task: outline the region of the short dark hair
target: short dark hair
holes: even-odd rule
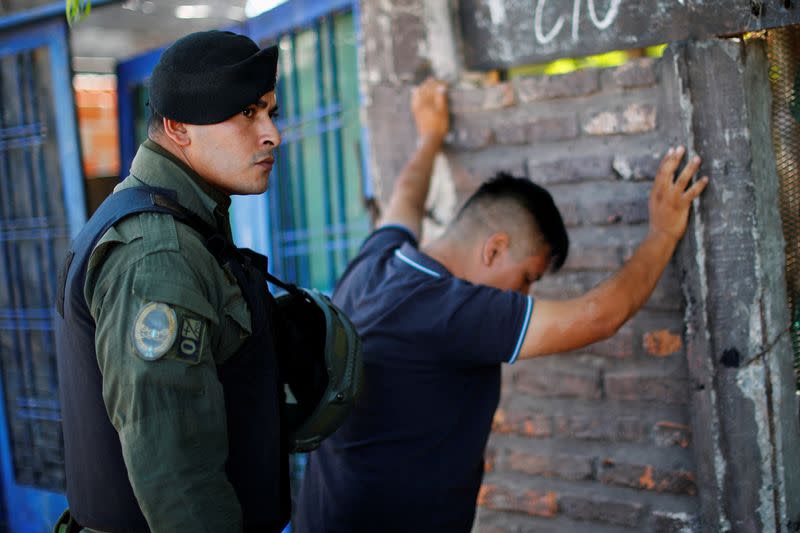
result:
[[[551,246],[552,271],[559,270],[567,258],[569,246],[569,238],[562,217],[549,192],[545,189],[526,178],[517,177],[505,172],[499,172],[492,178],[483,183],[477,190],[466,202],[456,216],[456,220],[460,219],[464,213],[468,213],[475,206],[486,203],[493,203],[499,201],[513,201],[526,210],[532,216],[545,240]]]
[[[163,132],[163,116],[158,113],[153,107],[153,106],[148,103],[149,117],[148,116],[147,130],[148,136],[152,137],[159,133]]]

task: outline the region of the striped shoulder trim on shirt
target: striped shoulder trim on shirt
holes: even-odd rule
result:
[[[398,258],[412,267],[420,271],[436,278],[440,277],[440,274],[428,268],[423,266],[404,255],[398,248],[394,253]]]
[[[527,296],[527,305],[523,325],[517,342],[513,353],[508,362],[510,364],[514,363],[518,357],[527,331],[530,321],[533,305],[533,300],[531,296]]]

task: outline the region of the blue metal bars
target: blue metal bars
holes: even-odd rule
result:
[[[55,489],[63,487],[63,474],[52,318],[52,303],[55,297],[58,262],[69,241],[55,140],[52,135],[56,125],[48,123],[55,115],[47,89],[50,85],[49,57],[46,48],[20,51],[0,57],[0,98],[5,112],[0,117],[0,283],[0,358],[15,475],[20,484]]]
[[[277,173],[272,179],[270,197],[273,254],[279,275],[303,285],[330,291],[368,230],[367,214],[363,204],[358,146],[361,134],[356,66],[356,40],[352,11],[329,14],[310,22],[309,26],[282,35],[278,40],[281,48],[278,95],[284,117],[278,123],[283,141],[278,153]]]

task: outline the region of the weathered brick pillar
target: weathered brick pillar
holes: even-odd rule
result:
[[[673,48],[669,58],[681,111],[676,119],[696,150],[706,158],[703,171],[712,175],[711,183],[693,214],[687,236],[679,249],[678,259],[687,306],[685,318],[687,353],[691,383],[691,411],[703,531],[798,531],[800,527],[800,442],[785,284],[783,240],[779,214],[778,183],[771,140],[768,68],[763,41],[730,39],[698,42]]]

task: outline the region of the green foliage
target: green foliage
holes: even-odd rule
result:
[[[66,0],[65,5],[65,15],[68,23],[71,27],[75,23],[88,16],[91,10],[91,0]]]
[[[604,68],[616,66],[626,63],[633,55],[627,50],[619,50],[596,55],[577,58],[563,58],[548,63],[527,65],[508,68],[508,78],[536,75],[552,75],[563,74],[585,68]],[[649,57],[662,57],[667,44],[646,47],[643,51],[639,51],[638,55],[643,55]]]

